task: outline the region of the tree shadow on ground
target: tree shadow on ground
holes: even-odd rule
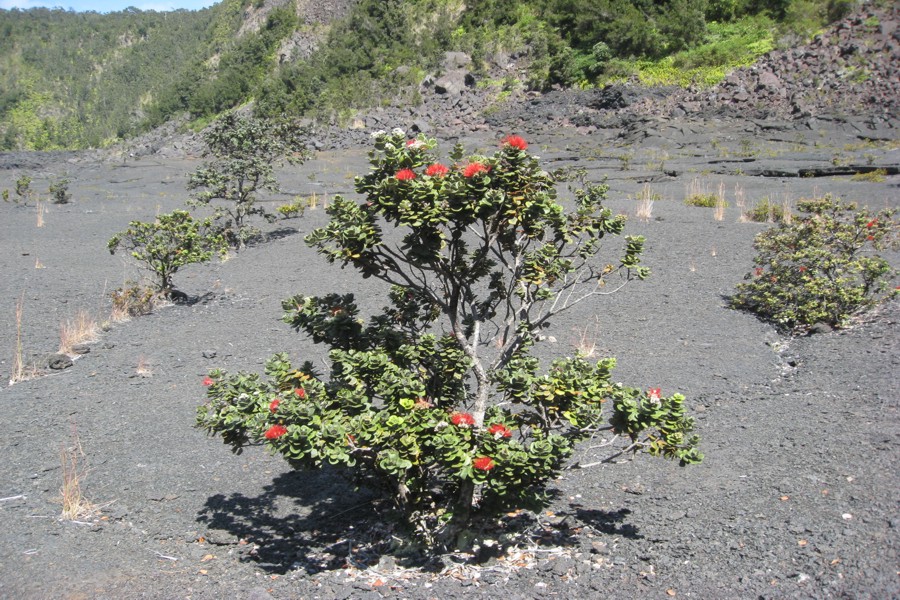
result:
[[[311,573],[343,568],[349,563],[358,566],[373,564],[390,548],[391,533],[389,507],[374,494],[364,490],[359,490],[333,471],[304,472],[294,471],[277,476],[261,495],[253,497],[237,492],[229,495],[217,494],[208,498],[196,519],[210,530],[223,531],[245,542],[242,558],[256,562],[260,568],[268,572],[281,574],[301,568]]]
[[[229,495],[217,494],[208,498],[196,519],[210,530],[226,532],[236,540],[245,540],[238,551],[243,560],[252,560],[264,571],[281,574],[301,568],[310,574],[353,566],[362,569],[378,564],[383,556],[394,555],[394,563],[427,571],[439,570],[447,564],[441,557],[430,554],[410,553],[397,558],[398,549],[409,549],[403,542],[392,505],[376,492],[356,488],[334,470],[312,472],[294,471],[278,475],[262,494],[254,497],[238,492]],[[515,532],[518,542],[511,545],[569,547],[584,544],[581,529],[587,527],[599,533],[641,539],[637,527],[625,521],[631,511],[624,508],[613,511],[589,509],[573,504],[549,520],[535,513],[517,511],[482,529],[480,535],[488,539],[499,539],[504,534]],[[506,544],[472,548],[474,552],[465,556],[455,555],[453,562],[480,563],[505,552]]]
[[[640,534],[638,528],[633,524],[625,522],[626,517],[631,514],[631,510],[623,508],[613,511],[609,511],[593,509],[588,509],[578,506],[573,506],[577,520],[599,532],[610,535],[618,535],[630,539],[641,539],[645,536]]]

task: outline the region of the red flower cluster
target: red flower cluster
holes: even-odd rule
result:
[[[485,456],[481,456],[473,460],[473,468],[484,471],[488,471],[492,469],[496,466],[493,460],[489,457]]]
[[[294,390],[294,392],[298,397],[302,399],[306,397],[306,393],[304,389],[302,388],[298,388]]]
[[[509,135],[502,140],[502,145],[511,147],[523,151],[527,149],[528,145],[526,141],[519,136],[515,135]]]
[[[462,413],[456,412],[451,415],[451,423],[460,427],[465,427],[474,425],[474,419],[472,415],[468,413]]]
[[[649,399],[653,401],[659,402],[661,398],[661,388],[651,388],[648,392]]]
[[[207,386],[211,386],[214,382],[214,380],[208,376],[206,376],[202,381],[202,385]]]
[[[264,437],[271,440],[279,438],[287,433],[287,428],[282,425],[274,425],[265,432]]]
[[[763,270],[761,267],[757,267],[755,270],[755,275],[758,277],[763,275]]]
[[[281,402],[280,398],[276,398],[269,404],[269,408],[270,412],[276,412]]]
[[[491,425],[488,429],[488,433],[497,437],[508,438],[512,436],[512,431],[504,425],[499,423]]]
[[[808,269],[804,266],[800,266],[798,269],[800,273],[802,273],[806,271]]]
[[[878,220],[877,217],[866,224],[867,229],[868,228],[871,228],[875,226],[877,224]]]
[[[413,170],[406,168],[408,169],[403,169],[399,171],[395,174],[395,178],[400,181],[408,181],[413,180],[417,177]]]
[[[489,172],[489,167],[479,162],[473,162],[465,166],[462,173],[464,177],[469,178],[473,177],[476,175],[484,173],[485,174]]]
[[[438,163],[434,163],[427,168],[425,172],[426,176],[437,177],[442,177],[446,175],[449,171],[447,167],[442,164]]]

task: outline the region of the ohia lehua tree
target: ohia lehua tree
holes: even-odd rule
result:
[[[609,263],[598,260],[603,241],[622,234],[626,219],[602,206],[607,187],[588,183],[574,190],[574,207],[567,211],[557,200],[557,182],[527,150],[527,143],[517,135],[505,138],[494,155],[465,157],[461,146],[453,149],[448,166],[438,160],[434,139],[410,138],[397,130],[375,133],[369,173],[355,180],[362,202],[337,196],[329,208],[330,223],[308,235],[305,242],[333,263],[353,267],[365,278],[374,277],[390,284],[389,303],[381,313],[363,320],[353,295],[297,296],[283,302],[286,322],[329,348],[330,374],[319,373],[310,360],[295,367],[284,353],[269,359],[265,377],[251,373],[210,372],[207,403],[198,410],[198,425],[237,449],[262,442],[300,468],[340,467],[363,483],[380,487],[424,541],[437,545],[458,545],[475,518],[515,508],[540,506],[547,501],[546,485],[561,470],[578,442],[596,436],[622,440],[616,451],[644,451],[688,464],[702,460],[682,396],[630,388],[611,380],[614,358],[592,362],[582,355],[557,359],[544,368],[534,353],[553,317],[649,274],[640,261],[643,237],[625,237],[617,257]]]

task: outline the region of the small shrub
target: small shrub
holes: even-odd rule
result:
[[[277,207],[277,212],[285,219],[295,218],[303,214],[305,208],[305,204],[302,200],[298,198],[294,202],[282,205]]]
[[[747,220],[755,222],[764,223],[768,222],[773,223],[783,220],[784,216],[784,208],[766,197],[757,202],[746,214]]]
[[[15,193],[18,199],[14,201],[17,203],[27,204],[31,197],[32,191],[30,187],[32,180],[32,178],[26,175],[22,175],[16,182]]]
[[[152,313],[159,299],[158,294],[151,288],[130,282],[124,286],[113,291],[111,295],[112,305],[111,321],[121,321],[126,320],[130,317],[146,315]]]
[[[222,117],[204,133],[204,139],[213,158],[190,175],[188,189],[196,190],[189,204],[196,206],[206,206],[216,202],[214,217],[217,226],[232,247],[242,248],[259,233],[258,229],[248,224],[248,219],[255,216],[271,221],[276,217],[257,204],[258,194],[264,191],[275,192],[280,190],[273,168],[283,161],[298,163],[305,159],[302,136],[306,132],[288,123],[262,120],[232,112]]]
[[[685,199],[685,204],[689,206],[709,208],[715,207],[717,202],[717,196],[714,194],[696,194]]]
[[[887,172],[885,169],[876,169],[866,172],[861,172],[854,174],[851,178],[852,181],[857,182],[882,183],[886,180]]]
[[[50,194],[52,204],[66,204],[71,200],[71,195],[68,190],[70,181],[66,178],[61,178],[51,183],[48,190]]]
[[[746,283],[737,284],[737,292],[731,299],[732,307],[750,311],[784,330],[801,329],[820,322],[841,327],[853,313],[873,306],[896,291],[890,291],[890,282],[897,274],[887,261],[872,251],[898,246],[898,224],[894,219],[895,209],[886,209],[874,214],[867,209],[857,210],[856,205],[827,196],[819,199],[798,201],[798,210],[804,215],[795,217],[792,224],[781,224],[756,236],[754,246],[759,253],[754,260],[756,268],[745,276]]]
[[[200,221],[193,219],[187,211],[176,210],[169,214],[160,215],[154,223],[132,221],[128,229],[109,240],[107,246],[111,254],[115,254],[118,249],[123,248],[147,270],[155,276],[155,291],[169,296],[174,291],[172,277],[183,266],[194,263],[208,262],[216,253],[223,254],[227,249],[227,243],[221,234],[211,229],[211,219]]]

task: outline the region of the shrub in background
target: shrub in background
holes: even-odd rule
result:
[[[217,231],[212,230],[210,218],[203,221],[196,220],[187,211],[177,210],[171,213],[159,215],[153,223],[135,221],[131,222],[128,229],[116,235],[108,241],[108,248],[111,254],[115,254],[120,248],[125,250],[147,270],[154,276],[155,291],[170,297],[174,290],[172,278],[181,267],[194,263],[208,262],[216,253],[224,253],[227,249],[227,242]],[[126,290],[123,302],[128,295]]]
[[[256,215],[271,221],[276,218],[256,202],[261,191],[278,192],[279,188],[273,169],[282,161],[297,163],[305,158],[302,136],[305,132],[290,123],[269,121],[232,112],[220,118],[204,134],[204,139],[213,158],[190,175],[188,188],[200,190],[193,195],[192,205],[209,205],[216,201],[214,218],[222,233],[233,247],[241,248],[258,233],[258,229],[247,224],[248,219]]]
[[[52,203],[57,204],[66,204],[71,200],[71,195],[68,190],[70,181],[69,179],[64,177],[56,180],[51,183],[48,190],[50,194]]]
[[[619,453],[643,450],[689,464],[702,459],[681,396],[632,389],[610,380],[614,359],[591,362],[582,356],[560,358],[544,366],[533,353],[554,316],[648,274],[640,261],[644,238],[626,236],[616,258],[597,262],[604,237],[621,235],[625,219],[602,206],[607,187],[590,184],[575,190],[574,210],[568,213],[556,201],[556,182],[526,150],[525,140],[508,136],[494,155],[465,157],[459,145],[451,154],[452,166],[438,162],[433,139],[406,139],[403,131],[376,133],[370,173],[355,180],[363,203],[337,197],[329,208],[330,224],[311,233],[305,241],[329,260],[391,284],[390,304],[368,321],[362,319],[352,294],[286,299],[284,321],[329,347],[330,373],[322,375],[310,360],[295,367],[284,353],[268,361],[265,378],[253,373],[211,372],[207,403],[198,410],[198,425],[240,451],[247,444],[264,443],[300,469],[336,466],[359,482],[381,489],[424,542],[435,546],[468,547],[476,517],[493,518],[512,508],[536,508],[548,502],[547,487],[581,440],[602,435]]]
[[[750,311],[784,330],[803,328],[819,323],[840,327],[854,313],[872,307],[894,291],[890,291],[891,282],[897,273],[884,258],[872,252],[898,246],[898,225],[894,218],[895,210],[887,209],[874,213],[865,208],[858,210],[856,205],[828,195],[822,198],[798,202],[798,210],[806,214],[789,225],[783,223],[759,234],[753,245],[759,253],[754,260],[756,268],[745,276],[746,283],[737,284],[737,293],[730,299],[733,307]]]

